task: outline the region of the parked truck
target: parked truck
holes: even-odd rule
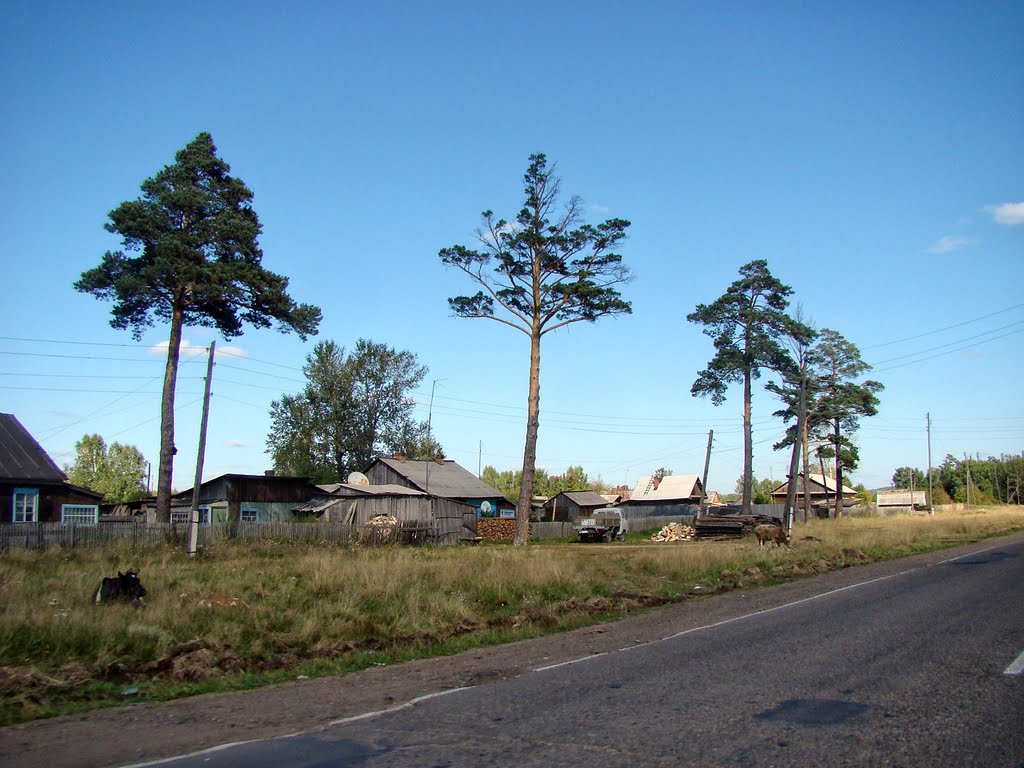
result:
[[[623,540],[626,528],[626,521],[619,509],[608,507],[595,510],[589,515],[579,518],[574,525],[574,529],[577,533],[581,542],[610,542],[614,539]]]

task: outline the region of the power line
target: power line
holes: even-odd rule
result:
[[[877,370],[877,372],[884,372],[933,359],[960,351],[963,351],[972,347],[1024,332],[1024,329],[1019,329],[989,339],[985,339],[972,344],[938,353],[927,357],[902,363]]]
[[[971,319],[949,326],[931,331],[926,332],[913,336],[873,345],[863,347],[864,350],[879,348],[896,344],[906,341],[912,340],[939,333],[998,315],[1023,307],[1024,304],[1019,304],[989,314]]]
[[[1024,324],[1024,319],[1013,323],[978,334],[949,342],[935,347],[883,360],[877,362],[876,365],[881,365],[890,362],[916,356],[954,345],[980,338],[996,332]]]

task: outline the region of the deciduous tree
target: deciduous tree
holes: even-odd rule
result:
[[[143,499],[146,495],[144,481],[146,470],[146,461],[142,453],[137,447],[116,442],[108,446],[99,434],[90,434],[82,437],[75,445],[75,461],[65,469],[71,483],[102,493],[105,501],[118,503]]]
[[[739,268],[740,278],[731,284],[723,295],[710,304],[699,304],[686,320],[703,326],[703,332],[714,340],[715,354],[690,388],[693,396],[710,396],[714,405],[725,402],[728,386],[741,381],[743,385],[744,470],[743,511],[749,515],[752,497],[753,459],[751,419],[751,397],[752,381],[759,378],[763,369],[782,371],[790,369],[793,363],[781,342],[785,339],[812,333],[809,328],[803,327],[786,313],[792,289],[773,276],[765,260],[755,260]]]
[[[527,544],[531,493],[534,483],[539,418],[541,337],[569,324],[632,312],[630,304],[622,299],[618,289],[631,275],[614,249],[623,241],[629,221],[613,218],[595,226],[582,222],[583,206],[579,197],[571,197],[563,209],[558,209],[560,185],[543,154],[534,154],[524,177],[524,204],[513,223],[497,217],[489,210],[482,214],[483,226],[478,232],[479,250],[457,245],[440,250],[439,255],[444,264],[459,269],[483,289],[474,294],[449,298],[450,309],[458,317],[490,319],[518,330],[530,339],[529,389],[521,487],[518,495],[514,544]]]
[[[310,305],[297,305],[287,293],[288,279],[264,269],[258,239],[262,227],[251,205],[253,194],[241,180],[230,175],[230,166],[218,157],[211,134],[203,132],[176,154],[175,162],[142,183],[142,197],[123,203],[110,212],[106,230],[122,237],[124,250],[106,252],[98,266],[83,273],[74,288],[113,303],[111,326],[131,330],[136,339],[157,320],[170,324],[170,331],[161,405],[161,439],[157,499],[157,519],[169,520],[174,447],[174,398],[182,330],[186,326],[214,327],[228,339],[242,334],[245,323],[261,329],[276,323],[281,331],[294,331],[303,339],[316,333],[321,311]]]
[[[408,450],[411,444],[432,453],[429,458],[443,457],[443,449],[432,439],[427,445],[426,425],[414,421],[411,393],[421,382],[427,370],[412,352],[399,351],[384,344],[360,339],[351,354],[331,340],[317,343],[303,368],[308,383],[298,395],[285,395],[271,404],[271,428],[266,442],[276,471],[286,474],[309,476],[316,482],[345,481],[351,471],[363,469],[379,456]]]

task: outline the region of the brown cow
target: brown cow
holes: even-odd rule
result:
[[[780,547],[784,545],[788,546],[790,542],[789,537],[784,529],[780,526],[772,524],[759,524],[754,529],[754,533],[759,542],[759,546],[763,547],[767,541],[770,547],[773,543]]]

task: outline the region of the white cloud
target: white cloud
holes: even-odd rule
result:
[[[985,210],[991,214],[995,222],[1001,224],[1008,226],[1013,226],[1024,224],[1024,202],[1016,202],[986,206]]]
[[[933,243],[925,249],[925,253],[936,254],[943,254],[953,252],[969,245],[972,241],[968,238],[946,235]]]
[[[202,357],[207,354],[208,347],[204,345],[195,345],[186,339],[182,339],[179,352],[179,359],[183,361],[192,358]],[[235,346],[217,346],[215,359],[228,358],[243,358],[249,355],[243,348]],[[169,341],[163,341],[149,348],[149,353],[166,357]]]
[[[230,439],[225,442],[225,446],[231,448],[243,448],[247,447],[247,443],[241,440],[235,439]]]
[[[599,204],[594,203],[588,206],[588,211],[595,214],[602,215],[608,215],[610,211],[609,207]]]

